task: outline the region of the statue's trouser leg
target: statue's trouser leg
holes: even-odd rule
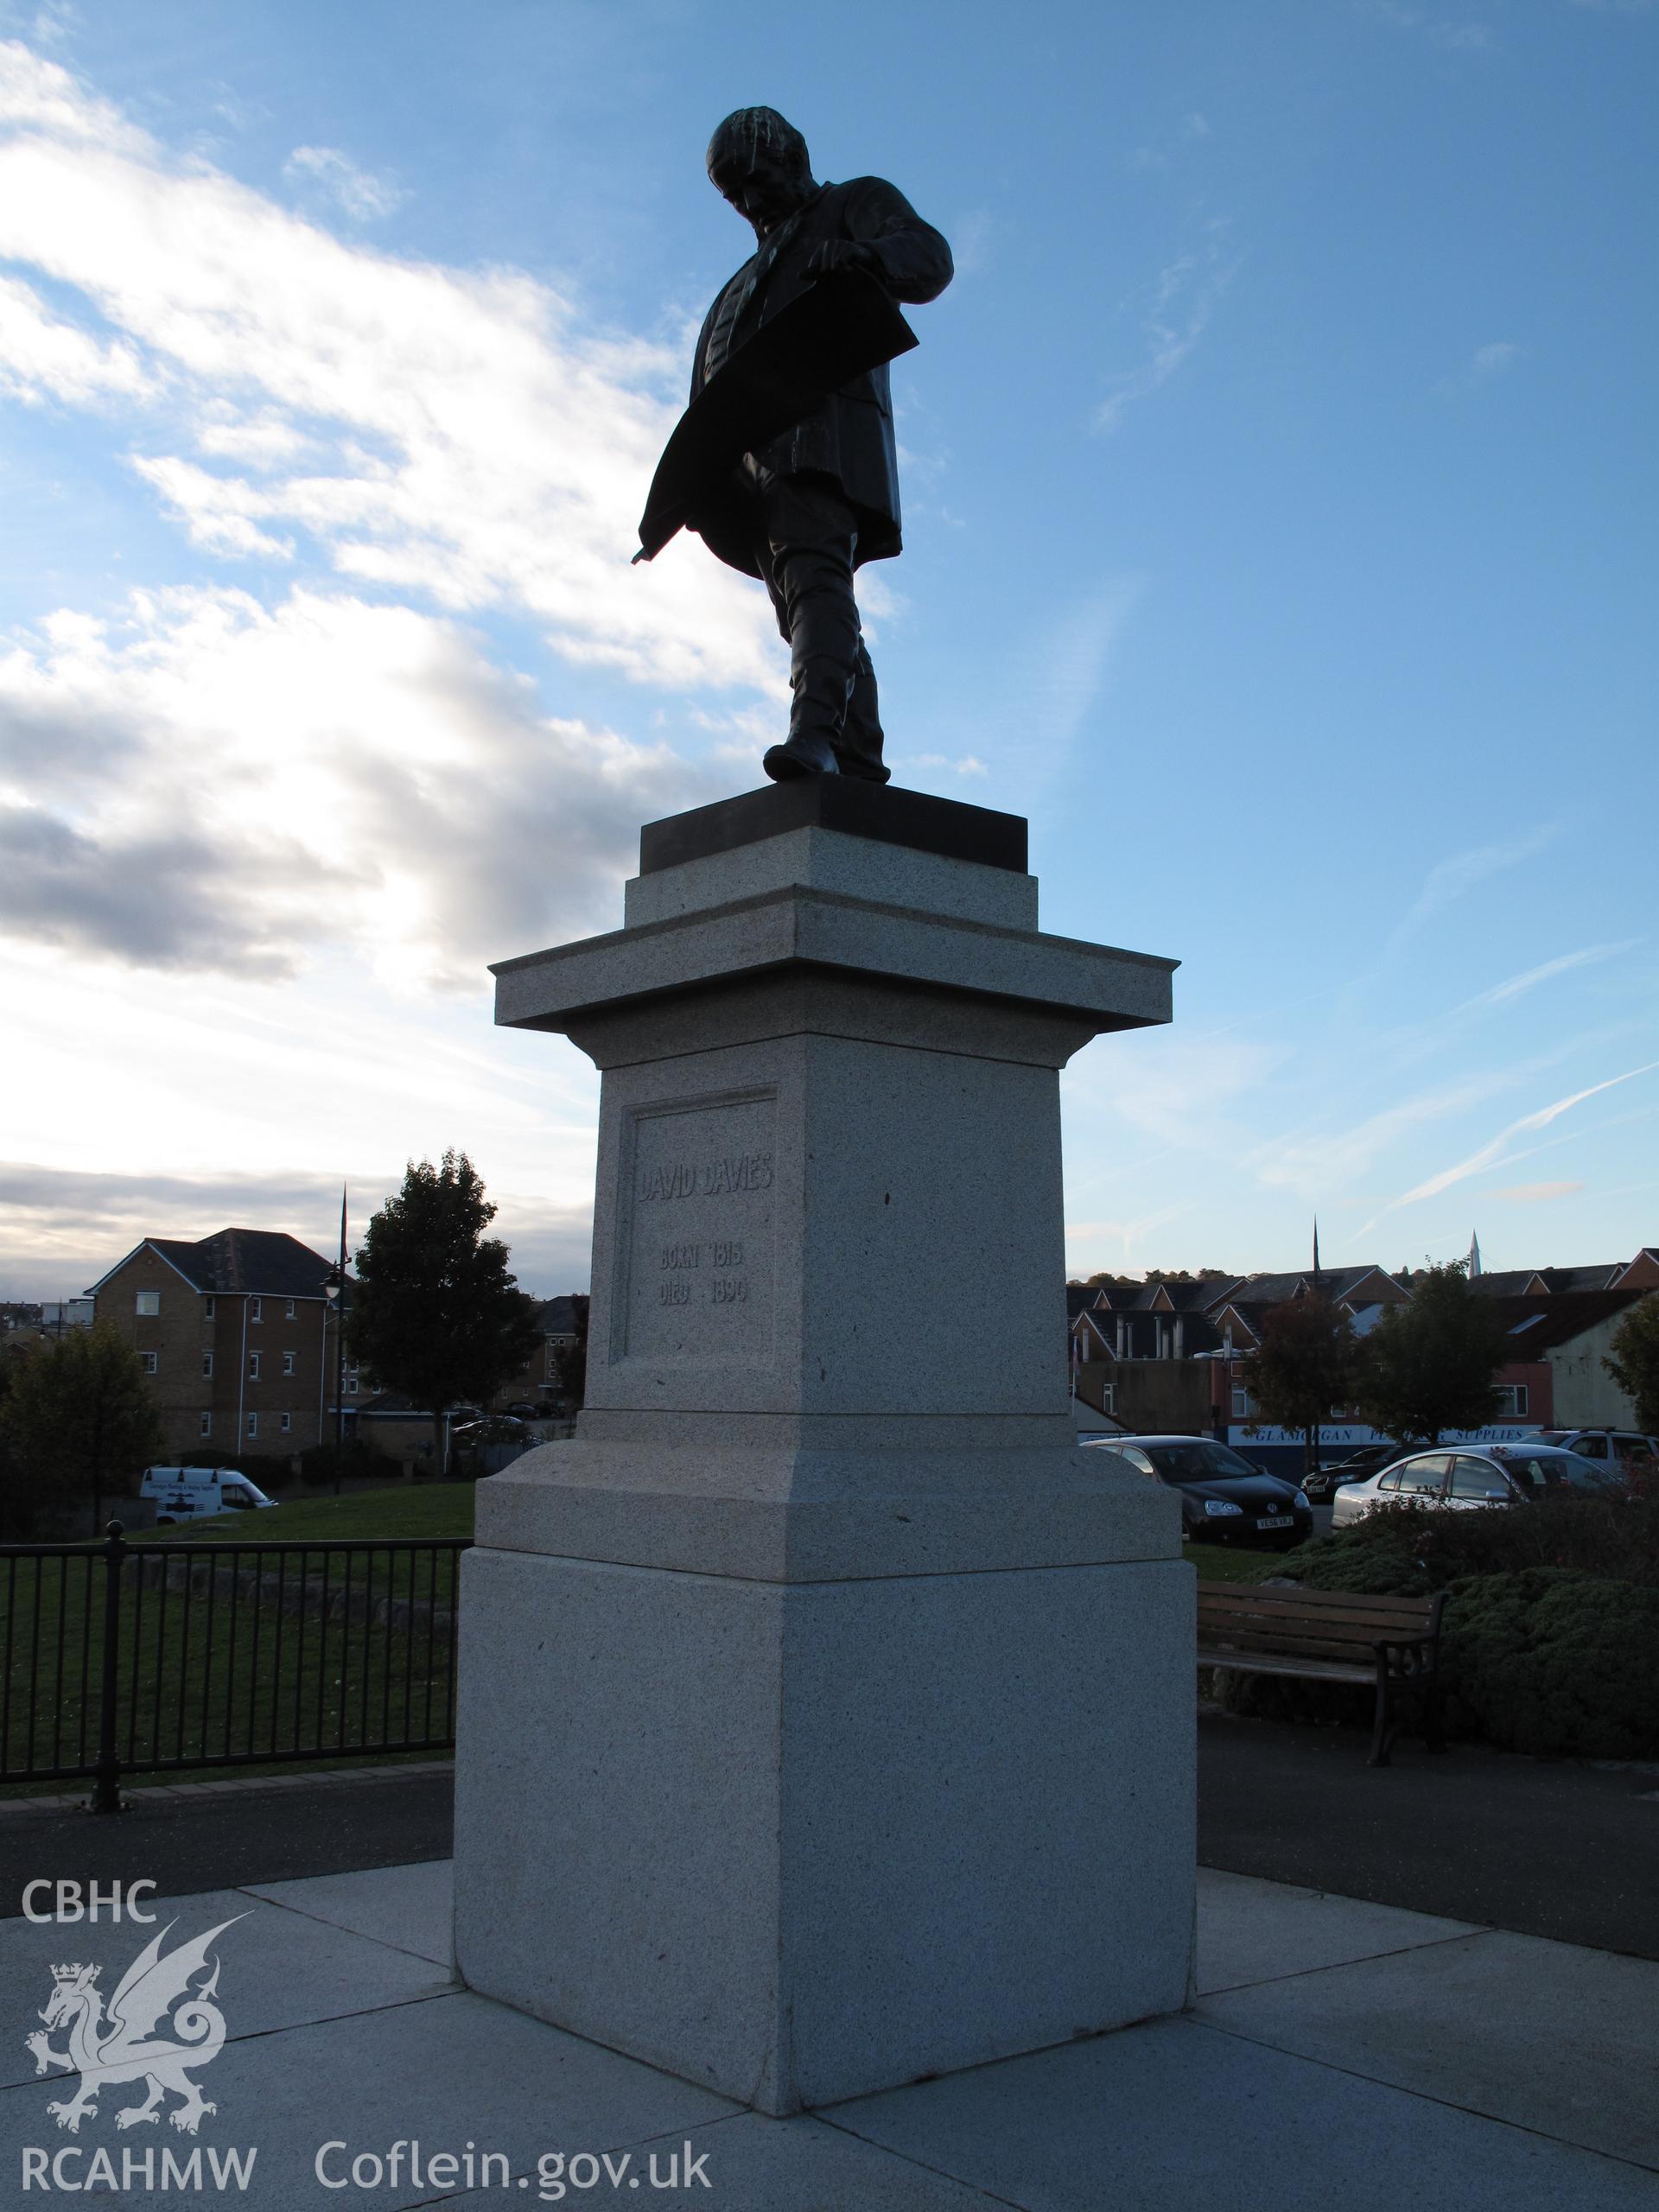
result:
[[[856,527],[855,512],[831,481],[804,474],[775,479],[764,495],[765,575],[781,632],[791,645],[792,698],[788,745],[804,759],[845,766],[850,773],[885,782],[874,672],[863,645],[853,587]]]

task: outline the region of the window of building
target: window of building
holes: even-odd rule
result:
[[[1111,1414],[1116,1414],[1116,1385],[1109,1384],[1102,1387],[1102,1410]]]
[[[1496,1393],[1496,1411],[1498,1418],[1525,1419],[1529,1414],[1529,1386],[1522,1384],[1497,1385]]]
[[[292,1351],[283,1353],[283,1371],[285,1376],[293,1376],[296,1372],[296,1356]]]
[[[211,1350],[202,1353],[202,1375],[205,1379],[211,1379],[213,1374],[214,1365],[214,1355]]]
[[[291,1433],[291,1414],[284,1412],[280,1414],[279,1422],[280,1433],[286,1434]]]
[[[348,1376],[346,1382],[346,1395],[356,1395],[359,1390],[359,1376],[357,1371],[353,1370]]]
[[[200,1435],[205,1439],[212,1435],[213,1415],[210,1411],[203,1411],[200,1416]]]
[[[1236,1421],[1245,1421],[1254,1417],[1258,1409],[1248,1389],[1241,1384],[1232,1384],[1230,1391],[1231,1418]]]
[[[259,1297],[251,1297],[248,1302],[249,1308],[248,1318],[251,1323],[261,1323],[263,1319],[263,1300]]]
[[[140,1290],[136,1294],[136,1312],[138,1316],[157,1317],[160,1308],[160,1293],[154,1290]]]
[[[158,1365],[158,1355],[154,1351],[141,1351],[138,1356],[143,1371],[149,1376],[156,1375]]]
[[[251,1412],[246,1414],[245,1432],[248,1438],[257,1438],[258,1432],[258,1415],[257,1412]]]
[[[249,1354],[249,1364],[248,1372],[249,1379],[256,1381],[260,1378],[260,1366],[261,1354],[257,1351]]]
[[[203,1314],[205,1319],[211,1319],[215,1316],[215,1298],[210,1294],[203,1298]]]
[[[285,1301],[285,1319],[291,1320],[296,1318],[296,1312],[297,1301],[291,1298]]]

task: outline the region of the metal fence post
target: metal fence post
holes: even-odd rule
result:
[[[99,1746],[94,1789],[89,1808],[94,1814],[115,1814],[123,1809],[119,1789],[120,1770],[117,1754],[117,1713],[118,1696],[118,1654],[121,1578],[126,1548],[121,1522],[111,1519],[105,1529],[104,1612]]]

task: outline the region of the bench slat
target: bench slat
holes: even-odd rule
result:
[[[1376,1617],[1428,1619],[1433,1601],[1427,1598],[1396,1598],[1319,1591],[1301,1592],[1200,1581],[1198,1586],[1200,1605],[1221,1611],[1281,1611],[1300,1615],[1315,1609],[1335,1617]]]
[[[1309,1680],[1351,1682],[1370,1687],[1376,1681],[1374,1668],[1301,1660],[1275,1660],[1272,1656],[1212,1652],[1200,1646],[1198,1655],[1198,1663],[1223,1671],[1274,1674]]]
[[[1289,1657],[1325,1659],[1364,1667],[1374,1674],[1376,1658],[1370,1644],[1332,1641],[1314,1637],[1255,1637],[1228,1632],[1219,1636],[1209,1632],[1204,1640],[1212,1648],[1234,1649],[1243,1655],[1267,1652]]]
[[[1294,1581],[1207,1581],[1199,1576],[1199,1587],[1206,1597],[1219,1597],[1249,1605],[1259,1600],[1265,1606],[1333,1606],[1339,1611],[1352,1606],[1402,1606],[1424,1609],[1434,1603],[1431,1597],[1408,1597],[1391,1591],[1309,1591]]]
[[[1274,1636],[1318,1635],[1323,1638],[1368,1645],[1381,1641],[1421,1641],[1428,1635],[1428,1625],[1421,1621],[1334,1619],[1319,1614],[1295,1617],[1203,1610],[1198,1616],[1201,1626],[1212,1634],[1237,1631]]]
[[[1315,1616],[1296,1618],[1247,1614],[1200,1611],[1198,1623],[1207,1632],[1224,1633],[1236,1629],[1266,1635],[1313,1633],[1332,1639],[1366,1645],[1378,1642],[1409,1642],[1427,1640],[1431,1633],[1427,1624],[1419,1621],[1333,1621],[1325,1617]]]

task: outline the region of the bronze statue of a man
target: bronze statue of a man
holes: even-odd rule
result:
[[[685,517],[723,561],[765,582],[791,654],[792,701],[787,740],[764,753],[764,771],[773,779],[837,772],[881,784],[888,780],[874,671],[862,637],[853,585],[857,567],[900,551],[899,506],[888,358],[914,340],[890,302],[930,302],[954,274],[950,246],[890,183],[868,175],[841,185],[814,181],[804,137],[770,107],[738,110],[718,126],[707,153],[708,174],[718,190],[754,226],[758,249],[719,293],[697,340],[691,385],[693,407],[720,372],[826,277],[816,323],[859,321],[899,333],[885,340],[836,329],[815,342],[810,312],[776,328],[728,382],[742,423],[743,368],[771,402],[772,423],[796,403],[777,398],[794,372],[801,411],[782,429],[771,428],[763,406],[752,417],[767,429]],[[803,332],[806,353],[830,374],[850,358],[875,363],[826,388],[799,374]]]

